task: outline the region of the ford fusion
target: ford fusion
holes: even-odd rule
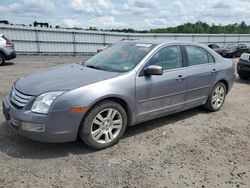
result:
[[[67,142],[74,141],[79,137],[85,144],[94,149],[102,149],[116,144],[125,132],[126,127],[149,120],[202,105],[210,111],[217,111],[222,107],[226,96],[233,84],[235,76],[235,70],[232,61],[225,59],[211,49],[201,44],[176,42],[156,43],[151,43],[136,41],[124,41],[101,52],[84,62],[76,64],[66,65],[47,71],[31,75],[18,79],[12,86],[8,95],[3,102],[3,112],[10,125],[22,135],[31,139],[44,142]]]

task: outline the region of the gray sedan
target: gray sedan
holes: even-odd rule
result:
[[[226,96],[233,84],[235,77],[235,69],[231,60],[225,59],[209,48],[201,44],[176,42],[158,43],[132,41],[130,42],[122,42],[103,51],[82,63],[63,66],[47,71],[31,75],[21,78],[14,83],[9,94],[3,101],[3,110],[6,120],[9,120],[11,126],[21,134],[31,139],[46,142],[67,142],[76,140],[78,136],[91,148],[100,149],[116,144],[125,132],[126,127],[149,120],[202,105],[210,111],[217,111],[222,107]]]

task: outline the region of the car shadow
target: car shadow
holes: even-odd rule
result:
[[[2,65],[0,65],[1,66],[10,66],[15,64],[12,62],[6,62]]]
[[[12,129],[8,123],[9,122],[5,122],[0,125],[0,152],[12,157],[16,158],[35,159],[45,159],[63,157],[73,154],[79,155],[91,153],[98,152],[91,149],[84,145],[83,142],[78,139],[74,142],[68,143],[58,143],[54,144],[50,143],[45,143],[33,141],[22,136]],[[173,123],[178,122],[201,113],[209,113],[200,107],[171,115],[167,116],[128,127],[122,139],[134,136],[163,126],[167,126]]]
[[[64,157],[71,154],[84,154],[94,152],[94,150],[92,150],[86,146],[79,140],[75,141],[76,142],[62,143],[46,143],[34,141],[24,137],[10,127],[9,123],[5,121],[5,122],[0,125],[0,152],[1,152],[9,156],[16,158],[39,159],[53,158]]]
[[[184,120],[202,113],[209,113],[208,111],[201,107],[197,107],[197,108],[190,109],[182,112],[177,113],[159,118],[141,123],[131,126],[127,127],[127,129],[125,133],[124,138],[129,137],[150,131],[154,129],[159,128],[163,126],[167,126],[173,124],[171,123],[176,123]]]
[[[238,76],[235,80],[235,82],[241,84],[245,84],[250,85],[250,79],[245,79],[247,80],[240,79]]]

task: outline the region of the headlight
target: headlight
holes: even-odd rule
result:
[[[63,91],[56,91],[54,92],[50,92],[42,94],[36,98],[32,106],[31,111],[34,112],[43,114],[47,114],[49,110],[51,105],[56,98],[63,93],[65,92]]]

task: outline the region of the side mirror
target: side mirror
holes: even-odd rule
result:
[[[162,66],[155,65],[152,65],[148,66],[148,67],[144,69],[145,74],[148,75],[162,75],[163,74],[163,70]]]

